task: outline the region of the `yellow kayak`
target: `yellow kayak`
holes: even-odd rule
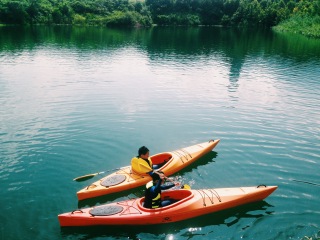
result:
[[[84,188],[77,192],[78,200],[82,200],[90,198],[96,197],[127,190],[145,185],[145,184],[153,179],[148,175],[142,175],[137,173],[132,170],[131,166],[127,166],[121,168],[113,173],[99,180]],[[156,154],[150,157],[154,165],[155,164],[159,164],[166,162],[161,168],[157,169],[163,172],[167,177],[175,173],[188,166],[203,156],[211,151],[218,144],[220,140],[218,139],[216,140],[212,140],[187,147],[183,148],[173,151]]]

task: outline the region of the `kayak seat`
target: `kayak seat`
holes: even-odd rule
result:
[[[140,199],[138,203],[138,207],[144,211],[156,211],[168,209],[173,207],[192,198],[194,196],[192,191],[191,190],[183,189],[180,189],[171,191],[163,192],[162,195],[163,195],[162,198],[163,200],[168,199],[174,199],[177,201],[167,206],[162,207],[154,209],[145,208],[143,205],[144,205],[144,197]]]
[[[159,154],[156,155],[152,156],[151,157],[152,163],[155,165],[164,165],[164,163],[165,163],[172,159],[172,155],[169,153],[163,153]]]
[[[173,203],[170,204],[176,203],[178,200],[179,202],[179,200],[168,197],[165,198],[161,201],[166,200],[171,200],[169,201]],[[145,207],[144,205],[146,203],[143,201],[142,200],[141,205],[144,209]],[[159,207],[159,209],[163,209],[165,207]],[[148,208],[146,208],[146,209],[150,209]]]

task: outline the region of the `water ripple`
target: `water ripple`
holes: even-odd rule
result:
[[[319,230],[318,195],[320,147],[319,80],[319,57],[314,53],[313,58],[305,58],[300,55],[288,56],[272,42],[249,44],[245,39],[237,40],[237,34],[229,36],[227,31],[228,41],[221,34],[222,29],[216,32],[205,32],[205,41],[195,46],[182,44],[172,45],[170,36],[157,44],[150,40],[146,45],[137,34],[133,39],[121,39],[132,35],[122,31],[95,29],[92,33],[94,37],[86,36],[76,40],[56,41],[51,37],[45,42],[30,43],[29,47],[23,44],[7,42],[0,50],[0,162],[1,198],[5,216],[11,216],[14,209],[17,214],[5,221],[0,233],[8,239],[31,238],[59,238],[61,233],[58,229],[56,214],[78,208],[76,191],[88,185],[90,181],[78,183],[71,180],[75,177],[128,165],[140,146],[147,145],[152,154],[177,149],[211,139],[221,138],[214,157],[207,162],[193,166],[179,176],[181,180],[191,184],[192,188],[254,186],[259,184],[278,185],[279,189],[258,208],[235,211],[221,217],[204,217],[203,221],[189,222],[194,231],[188,231],[187,225],[174,225],[177,229],[171,231],[173,237],[183,238],[196,237],[199,232],[207,238],[225,238],[275,239],[299,238]],[[83,230],[84,234],[61,234],[66,238],[111,236],[105,233],[90,235],[92,230]],[[135,236],[155,237],[157,230],[134,232]],[[270,38],[257,38],[266,42]],[[307,52],[309,42],[304,42]],[[161,234],[170,232],[165,228]],[[265,226],[274,226],[272,231]],[[272,41],[277,41],[277,37],[271,37]]]

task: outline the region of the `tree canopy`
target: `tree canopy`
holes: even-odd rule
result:
[[[278,23],[296,15],[311,16],[319,16],[320,12],[320,0],[10,0],[0,0],[0,23],[7,24],[66,24],[89,25],[116,26],[151,26],[152,24],[165,25],[256,25],[269,27],[277,25]]]

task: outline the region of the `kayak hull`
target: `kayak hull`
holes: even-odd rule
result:
[[[143,207],[144,198],[140,198],[107,204],[99,206],[77,210],[71,212],[58,215],[59,222],[61,227],[74,226],[114,225],[143,225],[162,224],[180,221],[236,207],[242,205],[263,200],[276,190],[278,186],[260,186],[256,187],[226,188],[190,190],[185,189],[171,190],[163,192],[163,198],[169,197],[178,200],[178,201],[168,206],[155,209],[147,209]]]
[[[144,185],[152,179],[149,175],[144,175],[138,174],[132,171],[131,166],[126,166],[111,174],[99,180],[84,188],[77,192],[78,200],[82,200],[92,198],[136,188]],[[166,176],[169,176],[175,173],[188,166],[203,156],[211,151],[218,144],[220,140],[219,139],[215,140],[211,140],[207,142],[201,143],[184,148],[169,152],[160,153],[150,157],[155,165],[160,162],[165,160],[166,164],[162,166],[159,170],[163,171]]]

